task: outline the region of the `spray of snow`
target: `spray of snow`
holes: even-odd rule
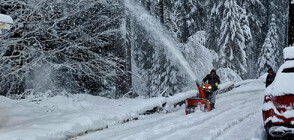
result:
[[[196,79],[195,73],[192,70],[189,64],[186,60],[182,54],[177,48],[176,46],[180,44],[173,38],[169,35],[167,30],[161,25],[160,21],[155,18],[151,15],[141,6],[137,4],[136,4],[130,0],[126,0],[125,3],[126,7],[144,28],[152,33],[153,38],[160,40],[164,45],[165,49],[166,49],[172,53],[173,55],[177,60],[183,67],[187,72],[191,78],[191,79],[195,81]]]

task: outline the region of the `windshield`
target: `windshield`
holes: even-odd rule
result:
[[[294,73],[294,67],[290,68],[286,68],[281,72],[284,73]]]

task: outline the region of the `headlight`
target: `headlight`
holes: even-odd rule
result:
[[[212,86],[210,86],[209,85],[208,90],[211,90],[212,88]]]

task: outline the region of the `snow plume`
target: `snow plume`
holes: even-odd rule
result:
[[[30,89],[36,92],[42,92],[44,93],[48,91],[56,89],[54,86],[54,79],[53,75],[54,71],[52,66],[48,64],[43,62],[42,64],[38,64],[31,67],[31,69],[30,73],[26,76],[25,85],[27,89]]]
[[[133,72],[139,76],[134,76],[133,81],[133,87],[138,93],[142,95],[146,95],[150,97],[161,95],[172,95],[181,91],[185,90],[186,84],[193,84],[196,79],[194,72],[182,54],[178,49],[181,44],[172,37],[171,36],[168,30],[163,27],[158,19],[155,18],[141,6],[132,1],[125,1],[125,4],[131,16],[132,47],[133,65]]]
[[[178,63],[180,63],[184,68],[191,78],[192,80],[196,80],[196,77],[194,73],[180,51],[177,48],[177,44],[180,44],[171,37],[166,29],[161,25],[160,21],[155,18],[151,15],[141,6],[136,4],[130,0],[126,0],[125,2],[126,6],[128,9],[136,18],[144,28],[150,32],[153,37],[154,38],[158,40],[156,41],[161,41],[164,46],[167,49],[172,53],[174,54],[171,56],[171,60],[173,56],[177,59]]]
[[[132,59],[133,72],[136,76],[133,77],[133,87],[140,95],[148,95],[151,97],[160,95],[172,95],[181,91],[184,91],[195,87],[194,80],[201,81],[204,76],[213,68],[212,62],[217,56],[215,52],[211,51],[203,46],[206,41],[206,35],[205,31],[198,32],[189,38],[186,44],[181,43],[172,36],[174,35],[161,24],[159,19],[154,18],[153,16],[140,5],[133,1],[129,0],[125,2],[126,6],[129,11],[131,16],[132,36],[131,42],[133,42],[132,51],[133,61]]]

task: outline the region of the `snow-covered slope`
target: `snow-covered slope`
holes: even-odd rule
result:
[[[173,104],[186,98],[194,96],[197,92],[191,91],[180,93],[168,98],[163,97],[159,97],[147,99],[142,98],[130,99],[125,98],[121,99],[110,99],[83,94],[66,96],[59,96],[47,98],[31,98],[23,100],[13,100],[0,96],[0,140],[40,140],[52,140],[70,138],[82,134],[83,136],[77,139],[81,139],[93,140],[102,139],[188,139],[186,138],[219,139],[237,138],[238,134],[244,136],[244,138],[263,138],[263,132],[261,112],[263,96],[264,84],[263,80],[248,80],[235,83],[239,87],[234,89],[229,92],[217,95],[216,109],[211,112],[206,113],[202,112],[196,112],[186,116],[184,112],[184,106],[174,108]],[[161,105],[166,102],[163,112],[150,115],[139,115],[146,111]],[[127,123],[123,122],[137,117],[139,121],[131,121]],[[88,134],[83,133],[87,131],[93,131],[103,129],[103,130]],[[242,132],[247,131],[246,135]]]
[[[145,140],[177,140],[181,139],[210,140],[215,139],[224,140],[239,139],[237,140],[260,139],[265,139],[265,133],[263,128],[262,115],[262,110],[264,83],[260,80],[254,80],[251,82],[245,81],[246,84],[229,92],[217,96],[216,109],[209,112],[196,112],[189,115],[184,115],[184,107],[175,112],[167,114],[155,114],[138,121],[131,122],[126,124],[110,127],[108,129],[89,134],[78,138],[78,140],[112,139],[113,140],[138,140],[136,139]]]
[[[119,124],[127,120],[131,120],[139,116],[139,114],[143,113],[147,110],[153,109],[153,107],[160,106],[164,103],[167,103],[166,107],[185,99],[196,95],[197,91],[187,91],[189,92],[180,93],[175,96],[168,98],[161,97],[148,99],[141,98],[133,99],[129,99],[125,98],[117,100],[83,94],[67,96],[57,96],[49,98],[34,98],[23,100],[12,100],[6,97],[0,96],[0,140],[30,140],[63,139],[89,130],[102,129],[106,127]]]

